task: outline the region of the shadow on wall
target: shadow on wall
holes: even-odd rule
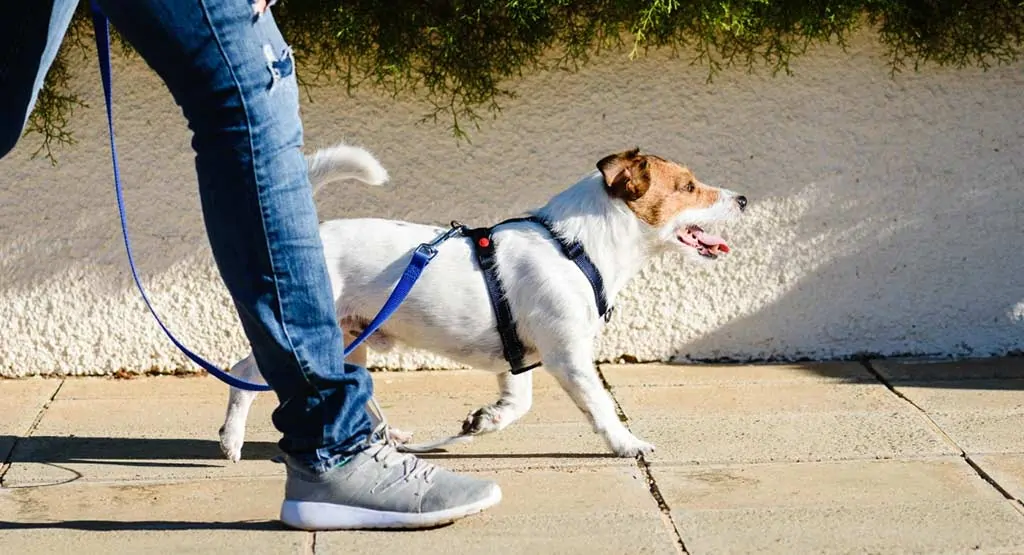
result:
[[[391,172],[393,184],[383,189],[344,184],[322,190],[317,197],[321,218],[374,216],[443,224],[454,218],[471,225],[488,224],[540,204],[590,170],[601,156],[634,146],[687,163],[704,181],[744,192],[752,201],[747,220],[731,229],[732,256],[714,265],[693,270],[671,256],[653,263],[618,301],[620,309],[599,344],[598,359],[630,354],[642,360],[852,356],[857,353],[994,354],[1024,347],[1024,144],[1024,76],[1019,65],[986,71],[933,69],[890,79],[872,36],[853,39],[848,53],[825,48],[797,61],[794,78],[728,72],[705,85],[706,72],[660,53],[632,62],[612,54],[578,74],[535,74],[516,84],[521,97],[507,103],[501,116],[473,133],[473,143],[457,145],[443,127],[416,124],[428,107],[368,94],[349,99],[339,88],[320,88],[303,108],[309,148],[344,140],[369,147]],[[0,166],[0,335],[0,375],[186,368],[143,310],[129,278],[118,229],[98,80],[89,57],[77,80],[89,107],[73,119],[77,146],[59,151],[60,166],[28,158],[38,138],[28,138]],[[116,121],[134,244],[141,270],[165,320],[195,349],[229,365],[245,348],[233,310],[212,264],[200,213],[187,127],[172,99],[154,75],[134,61],[118,60],[115,69]],[[380,357],[375,364],[391,368],[431,366],[431,360],[399,353]]]
[[[56,149],[57,165],[31,155],[42,139],[36,134],[23,138],[11,155],[0,161],[0,339],[0,376],[88,374],[108,374],[120,371],[198,371],[166,339],[144,307],[130,275],[120,231],[100,85],[94,59],[87,55],[76,71],[74,86],[88,106],[77,111],[71,122],[75,146]],[[138,60],[117,59],[114,66],[115,122],[132,245],[139,271],[155,306],[168,325],[188,345],[216,363],[229,366],[248,349],[232,305],[213,264],[200,207],[189,133],[185,120],[161,81]],[[374,194],[386,199],[387,190],[372,190],[346,202],[351,214],[383,214]]]
[[[54,167],[43,156],[31,157],[42,141],[36,133],[23,138],[11,155],[0,161],[0,294],[33,290],[50,281],[76,275],[102,278],[90,281],[89,286],[109,295],[133,289],[121,237],[101,90],[94,59],[88,55],[75,70],[74,87],[88,107],[78,110],[70,121],[75,146],[55,149],[57,163]],[[115,119],[120,163],[133,250],[143,278],[153,279],[182,264],[192,264],[199,280],[216,279],[200,206],[189,132],[186,121],[161,80],[136,59],[129,61],[117,58],[115,62]],[[389,193],[366,187],[359,196],[346,198],[346,215],[380,215]],[[328,143],[343,138],[341,134],[324,139]]]
[[[698,142],[698,172],[707,181],[746,193],[752,203],[745,220],[729,226],[734,252],[727,260],[693,269],[671,256],[656,262],[624,296],[647,310],[616,314],[622,328],[664,333],[666,320],[676,327],[667,349],[641,335],[623,345],[641,352],[604,350],[609,359],[625,352],[643,359],[705,360],[824,359],[870,354],[983,356],[1003,354],[1024,348],[1024,97],[1016,93],[1024,84],[1020,67],[1005,70],[1003,85],[993,76],[938,70],[881,82],[860,64],[852,64],[844,87],[812,75],[806,88],[794,84],[787,99],[768,94],[745,98],[741,80],[719,84],[739,99],[737,110],[714,112],[714,123],[691,126],[716,152],[703,152]],[[667,274],[676,276],[677,288],[647,287]],[[713,113],[714,104],[697,102],[695,113]],[[746,128],[748,134],[722,137],[719,132]],[[757,109],[772,113],[771,117],[752,118]],[[651,323],[651,313],[664,317]]]
[[[743,249],[751,235],[750,230],[738,230],[734,257],[728,267],[739,274],[752,256],[761,262],[738,294],[757,299],[743,312],[715,329],[683,344],[672,355],[676,360],[732,358],[768,359],[827,358],[861,355],[937,355],[974,356],[997,355],[1020,349],[1024,335],[1024,254],[1024,168],[997,156],[985,156],[992,146],[962,145],[963,158],[928,159],[929,152],[951,152],[951,145],[936,145],[948,135],[921,142],[920,151],[902,150],[894,154],[902,159],[895,169],[882,151],[871,157],[889,167],[894,177],[888,182],[870,182],[870,167],[858,168],[783,199],[769,198],[751,211],[752,220],[762,223],[774,219],[765,213],[777,209],[789,212],[785,230],[776,227],[777,222],[755,226],[754,233],[776,237],[773,246],[759,240],[755,249],[771,248],[769,257]],[[860,350],[851,350],[851,337],[859,338]],[[806,346],[804,351],[786,349],[793,345]],[[1002,183],[1016,184],[1008,188],[998,186]]]
[[[85,57],[76,74],[75,86],[88,107],[77,111],[71,120],[76,146],[56,149],[57,164],[54,168],[42,157],[31,161],[31,154],[40,143],[39,135],[24,136],[11,156],[0,162],[3,184],[0,188],[0,267],[3,293],[30,291],[42,284],[74,274],[100,273],[106,278],[90,283],[111,293],[124,290],[130,284],[119,229],[109,150],[102,112],[103,103],[93,57]],[[159,274],[182,260],[196,257],[205,244],[194,177],[185,179],[192,167],[188,129],[169,95],[153,74],[127,68],[121,59],[115,69],[115,122],[131,232],[137,258],[146,275]]]

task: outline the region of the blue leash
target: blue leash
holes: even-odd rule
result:
[[[460,223],[452,221],[450,230],[439,236],[432,242],[419,245],[413,252],[412,259],[404,271],[402,276],[389,297],[377,315],[361,333],[344,351],[344,355],[348,356],[360,344],[381,327],[384,323],[399,307],[408,295],[424,269],[437,254],[440,244],[463,232],[464,228]]]
[[[115,140],[112,107],[112,89],[109,24],[94,0],[91,4],[96,43],[104,93],[113,169],[114,182],[122,233],[132,276],[144,302],[162,330],[176,347],[190,359],[212,375],[230,386],[249,391],[270,391],[270,386],[244,381],[232,376],[193,352],[177,339],[158,316],[143,287],[137,271],[130,243]],[[383,307],[370,324],[344,351],[345,356],[350,355],[352,351],[382,326],[385,321],[396,311],[407,296],[424,269],[437,254],[437,247],[446,240],[462,232],[462,227],[453,221],[451,229],[430,243],[421,244],[413,253],[412,259]]]

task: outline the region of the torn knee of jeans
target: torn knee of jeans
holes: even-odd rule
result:
[[[277,0],[256,0],[251,3],[253,11],[254,16],[258,19],[267,9],[276,4]]]
[[[280,54],[275,54],[272,46],[264,43],[263,52],[267,62],[267,66],[272,76],[271,89],[282,79],[289,77],[294,72],[294,66],[293,53],[290,46],[286,46]]]

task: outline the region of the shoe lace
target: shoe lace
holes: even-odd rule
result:
[[[372,441],[368,454],[376,461],[381,463],[385,467],[401,464],[403,469],[402,477],[406,482],[420,478],[429,483],[437,470],[437,466],[409,453],[403,453],[399,451],[397,442],[392,438],[389,426],[381,408],[375,399],[371,397],[369,406],[371,414],[379,422],[371,435]]]

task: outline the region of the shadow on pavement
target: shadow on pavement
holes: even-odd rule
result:
[[[162,521],[158,520],[148,521],[76,520],[50,522],[18,522],[0,521],[0,531],[12,530],[60,529],[104,532],[105,531],[174,531],[199,530],[276,531],[289,529],[277,521],[250,521],[228,522],[184,521]]]
[[[184,460],[197,461],[208,460],[222,462],[226,460],[220,450],[218,442],[210,440],[167,438],[123,438],[64,436],[34,436],[26,438],[0,435],[0,443],[17,442],[8,463],[76,463],[101,461],[131,466],[207,466],[195,463],[170,463],[162,461]],[[245,459],[270,459],[280,453],[276,442],[249,441],[245,445]]]

